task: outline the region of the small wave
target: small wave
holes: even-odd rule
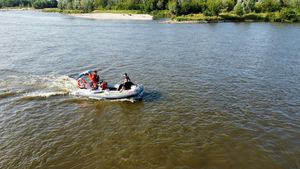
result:
[[[1,91],[0,92],[0,99],[6,99],[4,98],[14,97],[27,92],[23,91],[17,90],[3,90]]]
[[[135,99],[136,98],[122,98],[124,99],[119,99],[111,100],[109,101],[116,102],[129,102],[133,103],[139,100]]]
[[[31,98],[40,97],[47,98],[51,96],[65,95],[69,93],[63,92],[33,92],[31,93],[27,93],[23,95],[23,96],[27,98]]]
[[[14,92],[3,92],[5,93],[0,93],[0,98],[2,98],[2,99],[16,95],[16,93]]]

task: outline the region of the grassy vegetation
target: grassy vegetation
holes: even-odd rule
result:
[[[67,14],[73,14],[86,13],[82,10],[62,10],[58,8],[46,8],[42,9],[42,12],[55,12]]]
[[[254,21],[265,22],[270,21],[269,18],[269,13],[249,13],[242,15],[238,15],[234,13],[221,13],[220,16],[221,20],[228,21],[237,22],[250,21]]]
[[[204,14],[198,13],[200,14],[191,14],[178,16],[173,18],[173,20],[180,22],[185,21],[202,22],[217,22],[221,20],[221,17],[217,16],[205,16]]]
[[[248,13],[243,15],[243,19],[246,21],[256,21],[265,22],[270,21],[269,17],[269,13]]]
[[[299,10],[283,9],[283,10],[275,12],[255,13],[247,13],[243,15],[238,15],[234,12],[230,12],[220,13],[219,16],[207,16],[203,14],[191,14],[178,16],[173,18],[173,20],[178,21],[182,21],[203,22],[216,22],[221,21],[242,22],[248,21],[263,22],[284,22],[288,23],[293,22],[299,22],[300,20],[300,14]]]
[[[45,8],[41,10],[43,11],[41,12],[63,12],[58,8]]]
[[[171,18],[171,15],[169,10],[156,10],[151,12],[150,11],[150,15],[154,16],[153,17],[153,19],[158,19],[167,18]]]

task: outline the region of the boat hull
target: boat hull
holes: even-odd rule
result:
[[[79,89],[73,92],[72,91],[72,95],[83,97],[86,97],[94,99],[115,99],[134,98],[142,98],[143,92],[144,94],[144,89],[143,85],[134,85],[128,90],[123,90],[122,92],[115,90],[111,90],[111,88],[104,90],[100,89],[96,90],[88,89]],[[111,86],[119,86],[117,85],[108,85]]]

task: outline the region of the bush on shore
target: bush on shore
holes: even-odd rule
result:
[[[55,0],[33,0],[32,2],[32,6],[36,9],[51,8],[56,8],[57,6],[57,1]]]
[[[220,12],[219,17],[204,16],[206,15],[200,14],[192,14],[179,16],[174,18],[174,20],[179,21],[193,21],[197,22],[198,21],[228,21],[237,22],[250,21],[269,22],[267,21],[276,22],[299,22],[300,20],[300,14],[296,12],[296,10],[286,8],[278,12],[258,13],[249,13],[242,15],[237,15],[236,13],[232,12],[227,12],[221,13]]]
[[[203,14],[189,14],[187,15],[183,15],[175,17],[174,20],[179,21],[179,22],[182,21],[188,21],[203,22],[216,22],[220,20],[220,17],[216,16],[207,16]]]
[[[300,13],[297,13],[297,11],[293,9],[288,8],[284,8],[279,12],[279,16],[281,20],[281,22],[299,22],[300,20]]]

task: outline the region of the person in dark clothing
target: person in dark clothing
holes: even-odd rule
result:
[[[128,73],[124,73],[123,78],[124,76],[124,84],[126,82],[130,82],[131,81],[128,75],[126,74]]]
[[[131,89],[131,86],[135,84],[130,81],[129,82],[125,82],[123,86],[124,91],[125,90],[127,90]]]
[[[124,76],[124,83],[119,85],[118,91],[122,92],[123,90],[127,90],[131,89],[131,86],[135,84],[132,82],[131,81],[131,80],[127,74],[128,73],[124,73],[123,78]]]

